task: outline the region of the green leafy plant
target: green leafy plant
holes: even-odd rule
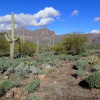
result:
[[[97,72],[92,74],[86,78],[86,82],[87,82],[90,88],[99,88],[100,90],[100,72]]]
[[[20,47],[21,50],[20,51],[22,55],[27,56],[33,56],[35,52],[36,48],[35,44],[31,42],[23,42],[21,45],[21,49]]]
[[[80,70],[77,70],[75,71],[78,77],[82,77],[87,75],[88,74],[84,71]]]
[[[28,84],[27,89],[27,90],[29,93],[33,93],[40,85],[40,80],[38,79],[39,80],[35,80]]]
[[[5,91],[6,91],[10,90],[13,86],[13,82],[10,80],[7,80],[3,81],[0,85]]]
[[[0,88],[0,97],[4,95],[5,93],[4,89],[1,87]]]
[[[99,63],[99,58],[97,57],[91,57],[88,61],[89,64],[92,65],[97,65],[95,64]]]
[[[89,68],[89,66],[87,60],[79,60],[78,62],[77,60],[75,67],[79,70],[85,70]]]
[[[40,100],[40,97],[34,95],[33,97],[27,98],[22,99],[24,100]]]

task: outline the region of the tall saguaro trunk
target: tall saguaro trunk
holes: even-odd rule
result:
[[[12,18],[11,22],[12,26],[11,36],[8,32],[8,34],[5,34],[5,37],[8,42],[10,42],[10,60],[12,61],[14,57],[14,42],[19,38],[16,37],[15,39],[14,34],[14,30],[15,26],[14,21],[14,13],[12,12],[11,18],[12,16],[11,20]]]
[[[14,56],[14,30],[15,26],[14,21],[14,13],[12,11],[12,22],[11,20],[12,26],[12,32],[11,36],[12,38],[12,42],[10,44],[10,59],[13,60]]]
[[[12,43],[10,43],[10,60],[12,61],[14,57],[14,44]]]

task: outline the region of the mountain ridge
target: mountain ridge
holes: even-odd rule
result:
[[[21,36],[22,36],[24,30],[25,41],[26,40],[33,41],[35,44],[38,38],[41,44],[48,44],[49,42],[49,38],[52,37],[52,41],[54,36],[55,40],[55,43],[58,43],[63,40],[63,38],[68,36],[70,33],[68,33],[61,35],[56,35],[56,33],[55,32],[48,29],[49,28],[44,28],[33,30],[31,30],[23,28],[19,28],[15,29],[15,35],[20,37]],[[93,43],[100,43],[100,34],[98,33],[86,33],[84,34],[90,38],[90,42]]]

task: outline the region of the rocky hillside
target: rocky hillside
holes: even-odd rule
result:
[[[40,42],[40,45],[45,44],[47,45],[49,42],[49,37],[54,37],[55,39],[55,43],[57,43],[61,41],[62,39],[63,41],[63,38],[68,36],[68,33],[63,35],[56,35],[56,33],[55,32],[50,30],[46,28],[43,28],[35,30],[34,31],[26,29],[19,28],[15,29],[15,35],[20,37],[22,34],[24,30],[25,40],[29,40],[34,42],[35,44],[38,38]],[[98,33],[87,33],[86,35],[89,37],[91,42],[94,43],[100,43],[100,34]]]

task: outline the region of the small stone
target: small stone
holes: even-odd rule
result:
[[[19,89],[18,87],[17,92],[15,96],[16,99],[19,99],[21,96],[22,92],[20,88]]]
[[[13,90],[12,92],[11,90],[7,92],[6,97],[11,99],[11,97],[12,99],[14,95]]]
[[[38,75],[38,77],[41,81],[42,80],[47,77],[46,76],[45,74],[43,75]]]
[[[56,81],[54,81],[53,84],[56,84]]]
[[[12,88],[11,90],[12,92],[17,93],[17,88]]]

